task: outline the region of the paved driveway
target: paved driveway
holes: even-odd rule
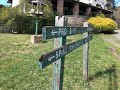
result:
[[[113,44],[115,46],[120,48],[120,30],[115,30],[114,32],[116,33],[109,35],[103,35],[103,39],[108,42]]]
[[[115,30],[116,35],[115,33],[114,36],[115,37],[119,40],[120,40],[120,28],[119,30]]]

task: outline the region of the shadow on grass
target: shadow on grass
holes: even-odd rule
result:
[[[111,67],[110,68],[105,70],[106,71],[100,71],[98,72],[94,75],[88,78],[88,81],[90,81],[94,80],[99,77],[103,75],[104,74],[108,74],[109,75],[108,79],[108,83],[109,85],[108,90],[118,90],[117,77],[116,69],[115,65],[111,65],[113,66]]]
[[[100,33],[107,34],[117,34],[119,33],[114,31],[112,32],[102,32]]]
[[[108,35],[111,34],[109,35],[114,34],[118,34],[120,32],[114,31],[103,31],[99,32],[92,32],[97,35],[98,34],[104,34]]]
[[[118,34],[118,32],[114,31],[113,34]]]

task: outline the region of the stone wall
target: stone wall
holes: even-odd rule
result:
[[[82,26],[82,23],[86,21],[88,18],[88,16],[80,16],[68,15],[69,16],[64,16],[68,18],[68,26]]]

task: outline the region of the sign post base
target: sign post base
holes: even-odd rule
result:
[[[31,38],[31,43],[34,44],[42,42],[42,35],[39,35],[35,36],[37,35],[32,35]]]

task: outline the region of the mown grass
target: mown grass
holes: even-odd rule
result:
[[[38,60],[41,54],[48,52],[53,50],[53,39],[49,40],[45,43],[36,44],[36,45],[30,43],[30,35],[9,34],[0,34],[0,90],[51,90],[52,80],[52,65],[50,65],[44,69],[42,71],[39,67],[38,64]],[[117,60],[117,59],[109,49],[110,46],[115,47],[111,44],[106,42],[102,39],[103,35],[94,35],[94,37],[92,41],[90,41],[89,62],[89,80],[88,82],[83,79],[82,70],[82,47],[79,48],[67,55],[66,54],[65,64],[64,81],[63,90],[120,90],[120,60]],[[75,35],[67,38],[67,43],[70,43],[79,39],[80,37],[79,35]],[[119,51],[120,51],[120,48],[114,47]]]

